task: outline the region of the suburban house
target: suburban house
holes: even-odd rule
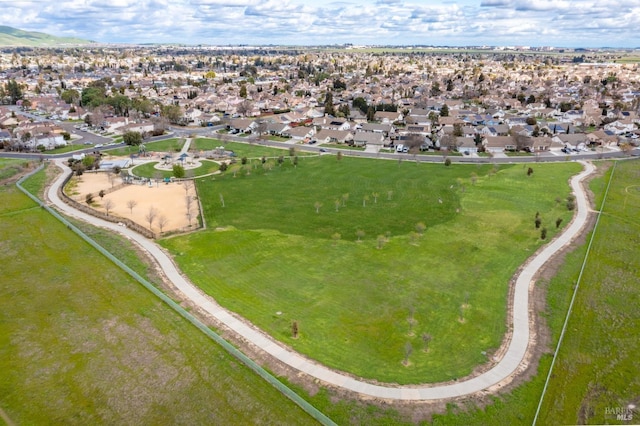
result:
[[[377,146],[382,147],[384,144],[385,138],[382,133],[364,132],[358,131],[353,136],[353,146]]]
[[[315,135],[315,131],[313,127],[297,126],[299,127],[294,127],[286,130],[282,132],[282,136],[288,137],[292,139],[297,141],[301,141],[311,139]]]
[[[258,126],[254,119],[240,118],[232,119],[227,126],[229,131],[232,133],[252,133]]]
[[[552,142],[561,143],[564,147],[575,148],[577,149],[586,147],[589,143],[589,139],[585,133],[576,133],[572,134],[557,134],[552,138]]]
[[[600,129],[587,134],[587,138],[591,144],[594,144],[604,146],[612,146],[618,144],[618,136],[613,132],[608,130]]]
[[[486,136],[483,142],[486,151],[493,153],[501,153],[505,151],[512,151],[516,149],[516,143],[514,139],[510,136]]]
[[[374,120],[385,124],[392,123],[403,120],[403,115],[401,112],[381,111],[376,111],[374,116]]]
[[[473,154],[478,153],[478,147],[475,143],[473,138],[465,137],[456,137],[456,144],[458,152]]]
[[[342,130],[320,129],[322,130],[318,131],[314,138],[316,139],[318,143],[350,143],[353,139],[353,135],[350,131]]]

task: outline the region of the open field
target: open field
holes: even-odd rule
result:
[[[312,420],[295,405],[231,357],[224,351],[43,210],[12,186],[1,188],[0,252],[10,261],[3,266],[3,278],[0,282],[0,407],[15,424],[212,424],[309,424]]]
[[[539,424],[597,424],[630,423],[630,419],[616,419],[616,410],[627,410],[631,404],[636,409],[630,413],[634,424],[640,416],[640,367],[637,356],[640,351],[640,313],[637,308],[640,304],[640,259],[637,254],[640,243],[640,184],[640,163],[636,161],[620,161],[615,169],[612,182],[580,285],[565,337],[559,353],[543,406]]]
[[[418,383],[452,380],[469,374],[477,365],[485,363],[500,344],[505,331],[506,299],[509,281],[517,268],[543,243],[533,221],[538,211],[550,239],[556,232],[554,221],[560,217],[565,225],[572,216],[561,201],[568,195],[567,178],[581,168],[576,163],[533,165],[534,173],[529,177],[522,165],[446,167],[442,165],[329,157],[301,159],[298,168],[288,163],[233,176],[228,175],[198,183],[209,228],[224,228],[166,240],[162,243],[176,255],[176,259],[188,276],[223,305],[245,317],[280,340],[330,366],[376,380],[403,383]],[[300,334],[297,339],[292,338],[291,322],[298,321]],[[416,232],[418,222],[426,225],[422,235]]]
[[[192,141],[190,150],[196,152],[200,150],[204,151],[217,149],[217,147],[224,146],[226,150],[235,152],[237,160],[243,157],[252,158],[260,158],[264,156],[268,157],[289,156],[289,150],[264,146],[257,143],[245,143],[226,141],[209,138],[197,138]],[[297,155],[310,155],[307,153],[297,151]]]

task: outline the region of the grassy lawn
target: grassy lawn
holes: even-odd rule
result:
[[[528,178],[522,165],[503,165],[497,169],[484,165],[446,167],[440,164],[405,163],[334,157],[302,158],[296,169],[289,163],[251,170],[251,174],[225,175],[199,182],[199,190],[209,228],[226,227],[224,231],[206,231],[163,241],[188,276],[222,304],[244,316],[280,340],[330,366],[369,378],[398,383],[419,383],[449,380],[467,375],[499,346],[505,330],[506,291],[513,273],[542,243],[533,221],[538,211],[551,238],[554,234],[556,217],[568,224],[571,214],[556,198],[564,199],[568,193],[567,178],[581,168],[575,163],[534,165],[534,174]],[[298,321],[301,336],[295,340],[291,337],[291,321]],[[420,221],[427,226],[422,237],[413,232]],[[422,337],[431,336],[427,349]],[[316,202],[322,205],[316,214]]]
[[[321,147],[348,150],[359,151],[363,151],[367,148],[361,147],[351,146],[347,144],[329,143],[325,143],[320,145]]]
[[[0,407],[15,424],[211,424],[309,424],[312,420],[295,405],[231,357],[205,336],[116,267],[12,186],[0,188],[0,217],[1,252],[13,260],[3,265],[3,278],[0,282]],[[128,250],[120,243],[117,251]]]
[[[184,139],[174,138],[152,142],[144,142],[147,152],[179,152],[185,142]],[[135,146],[126,146],[124,147],[116,148],[104,150],[104,152],[110,155],[119,156],[129,156],[132,154],[138,154],[139,148]]]
[[[281,155],[288,156],[289,154],[289,150],[265,146],[255,143],[246,143],[225,141],[209,138],[197,138],[192,141],[191,145],[191,149],[197,151],[199,150],[204,151],[213,150],[220,146],[224,146],[226,150],[234,152],[238,158],[246,157],[249,158],[261,158],[262,156],[271,157],[277,157]],[[297,155],[304,155],[306,154],[297,150]]]
[[[136,166],[132,169],[132,173],[136,176],[142,177],[153,178],[160,175],[162,178],[174,176],[172,171],[157,170],[154,167],[158,162],[152,162],[150,163],[146,163]],[[185,172],[191,174],[195,177],[209,174],[219,170],[219,164],[215,162],[201,159],[201,166],[193,169],[186,170]]]
[[[640,223],[638,213],[640,209],[640,161],[619,161],[615,170],[612,182],[576,299],[565,337],[559,353],[543,406],[539,424],[597,424],[630,423],[616,420],[615,414],[607,413],[607,409],[626,408],[630,403],[638,407],[640,391],[640,365],[636,356],[640,351],[640,322],[638,285],[640,277],[640,259],[637,254],[640,243]],[[637,421],[639,415],[637,407],[632,420]]]
[[[20,159],[16,159],[0,158],[0,181],[11,177],[19,173],[23,170],[29,165],[29,160]]]

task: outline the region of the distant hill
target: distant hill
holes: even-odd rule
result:
[[[45,33],[37,32],[25,31],[7,26],[0,26],[0,47],[15,46],[44,47],[64,45],[85,45],[95,42],[78,38],[64,37],[57,37]]]

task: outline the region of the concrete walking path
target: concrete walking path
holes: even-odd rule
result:
[[[50,187],[48,194],[50,202],[66,214],[122,234],[136,242],[156,260],[167,277],[184,296],[240,336],[280,361],[308,375],[331,385],[371,397],[393,400],[414,401],[438,400],[474,394],[499,384],[516,372],[524,359],[530,343],[529,295],[535,274],[552,257],[581,233],[587,222],[589,211],[588,199],[581,185],[582,180],[596,169],[591,163],[580,162],[586,167],[581,173],[573,177],[570,183],[576,197],[576,213],[571,223],[564,231],[529,260],[517,278],[514,291],[511,326],[512,336],[505,354],[491,369],[470,379],[453,383],[420,385],[398,386],[372,384],[330,369],[287,348],[267,335],[237,318],[192,284],[180,273],[171,258],[154,242],[128,229],[76,210],[62,201],[57,192],[65,178],[71,171],[61,159],[56,164],[65,171]]]

